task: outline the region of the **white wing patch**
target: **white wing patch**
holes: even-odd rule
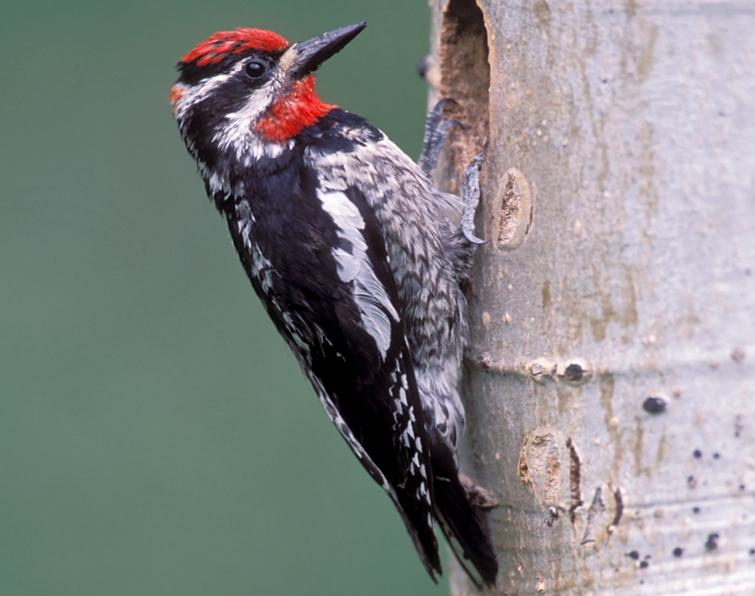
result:
[[[342,281],[351,285],[353,295],[360,312],[363,326],[374,340],[382,357],[385,358],[391,342],[391,319],[398,322],[399,316],[388,296],[384,287],[375,274],[367,254],[367,246],[362,232],[365,227],[365,223],[358,209],[343,192],[318,192],[318,197],[322,202],[324,210],[329,214],[338,228],[338,237],[349,242],[351,246],[351,252],[338,247],[332,251],[337,263],[339,277]]]

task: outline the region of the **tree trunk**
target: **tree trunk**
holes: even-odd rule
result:
[[[433,0],[433,57],[428,78],[434,85],[433,96],[456,99],[448,114],[464,124],[452,138],[438,174],[439,185],[456,190],[463,166],[488,140],[478,232],[488,240],[478,254],[470,298],[471,343],[466,360],[465,397],[469,424],[464,466],[501,501],[489,516],[501,567],[496,593],[755,594],[755,141],[755,4],[746,1],[600,2],[473,0]],[[450,577],[454,595],[474,592],[457,566]]]

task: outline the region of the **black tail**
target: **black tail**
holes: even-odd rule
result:
[[[454,464],[452,472],[447,476],[435,469],[434,491],[436,514],[443,532],[457,559],[472,580],[478,587],[495,584],[498,567],[496,556],[487,528],[478,510],[472,506],[465,490],[458,477],[458,472]]]
[[[407,513],[398,501],[394,499],[394,503],[399,511],[422,563],[434,583],[439,583],[436,575],[441,575],[442,571],[438,546],[435,535],[430,525],[428,525],[424,516],[421,517],[417,520],[412,521]]]

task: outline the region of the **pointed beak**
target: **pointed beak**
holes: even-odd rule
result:
[[[367,26],[367,22],[363,21],[334,30],[293,45],[289,50],[292,54],[289,74],[296,79],[302,78],[315,70],[326,60],[341,50]]]

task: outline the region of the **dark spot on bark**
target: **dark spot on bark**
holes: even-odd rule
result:
[[[738,487],[741,492],[744,492],[746,489],[746,485],[744,484],[740,484],[739,487]]]
[[[646,569],[649,565],[648,561],[646,560],[644,560],[639,563],[640,569]]]
[[[714,453],[713,454],[713,458],[717,460],[720,459],[720,453],[716,452]]]
[[[693,489],[697,487],[697,482],[696,478],[692,475],[687,476],[687,482],[688,488]]]
[[[576,363],[572,363],[567,366],[564,371],[564,378],[568,381],[574,382],[578,382],[582,380],[584,376],[584,370],[580,364]]]
[[[549,517],[546,521],[546,525],[551,528],[555,522],[559,519],[559,513],[557,507],[549,507],[548,509]]]
[[[693,452],[693,457],[699,459],[702,457],[702,453],[699,449],[695,449]]]
[[[718,533],[709,534],[705,543],[705,551],[712,552],[718,548],[718,541],[720,537]]]
[[[755,548],[750,548],[749,551],[749,555],[751,556],[755,556]]]
[[[701,510],[700,507],[694,506],[692,509],[693,514],[699,514]]]
[[[675,547],[672,552],[673,556],[678,558],[682,556],[684,551],[683,548],[679,547]]]
[[[666,411],[666,402],[663,398],[659,397],[652,396],[645,399],[642,405],[643,409],[648,413],[653,414],[660,414]]]
[[[639,560],[640,556],[638,552],[639,551],[633,550],[627,553],[626,552],[626,556],[633,560]]]

